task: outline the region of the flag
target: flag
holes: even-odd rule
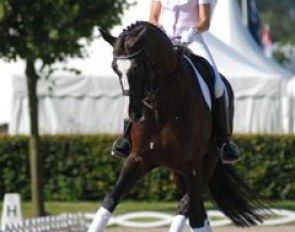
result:
[[[255,0],[247,0],[248,16],[248,27],[251,34],[256,42],[260,45],[261,45],[260,32],[259,34],[260,28],[260,21],[259,14],[257,9]]]

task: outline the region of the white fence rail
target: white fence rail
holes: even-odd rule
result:
[[[109,220],[108,226],[114,225],[123,227],[144,228],[150,228],[161,227],[170,225],[174,216],[170,214],[158,212],[148,211],[138,211],[127,213],[122,215],[114,216]],[[294,211],[279,209],[271,209],[270,211],[258,210],[259,214],[266,216],[267,219],[264,220],[263,224],[258,224],[261,226],[274,226],[286,224],[295,222],[295,213]],[[232,223],[223,213],[217,210],[208,210],[208,214],[211,226],[214,227],[219,227],[231,225]],[[95,214],[84,214],[89,223],[93,218]],[[144,221],[139,219],[145,219]]]
[[[87,222],[83,214],[62,214],[64,215],[41,217],[37,218],[23,221],[15,224],[7,225],[4,232],[85,232],[87,229]]]
[[[19,223],[8,225],[5,230],[0,232],[86,232],[93,218],[94,214],[87,213],[85,214],[65,214],[57,216],[40,217],[35,219],[25,220]],[[173,218],[173,215],[165,213],[155,212],[151,211],[145,212],[132,212],[117,216],[113,216],[109,222],[108,226],[114,225],[123,227],[144,228],[151,228],[169,226]],[[276,217],[271,217],[265,221],[261,226],[272,226],[286,224],[295,222],[295,211],[272,209],[272,211]],[[230,225],[231,223],[220,211],[210,210],[208,212],[209,217],[212,218],[211,225],[215,227]],[[265,215],[269,214],[269,212],[259,211],[260,214]],[[146,219],[143,221],[138,219]]]

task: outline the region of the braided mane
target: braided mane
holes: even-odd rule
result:
[[[153,30],[159,32],[159,34],[166,39],[168,43],[172,45],[170,38],[166,35],[162,29],[155,25],[147,21],[136,21],[136,22],[131,24],[125,28],[124,27],[122,34],[121,32],[121,36],[131,35],[134,30],[135,29],[139,27],[144,28],[144,27],[148,27],[148,28]]]
[[[135,21],[137,22],[133,23],[125,28],[124,27],[123,32],[131,32],[135,27],[140,26],[151,25],[153,25],[145,21]]]

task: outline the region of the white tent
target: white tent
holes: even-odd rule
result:
[[[105,67],[103,74],[99,74],[100,78],[87,76],[74,77],[64,76],[55,76],[48,79],[43,79],[39,81],[38,85],[40,128],[40,132],[44,134],[65,133],[95,133],[99,132],[118,133],[122,130],[122,100],[119,82],[115,75],[107,76]],[[247,94],[250,96],[256,95],[258,91],[263,96],[267,95],[271,97],[279,95],[280,80],[275,76],[261,70],[249,61],[221,42],[212,35],[207,33],[206,38],[215,58],[220,71],[230,79],[235,80],[239,77],[239,82],[234,82],[234,87],[236,91],[236,96]],[[20,77],[15,77],[13,84],[14,93],[13,98],[13,111],[10,129],[10,134],[27,133],[29,132],[27,101],[27,95],[25,79]],[[92,62],[81,61],[86,64],[80,67],[84,69],[88,67],[88,73],[100,71],[100,61],[93,70]],[[271,114],[267,114],[268,119],[263,119],[274,123],[277,119]],[[239,128],[247,128],[246,120],[239,121]],[[242,112],[244,116],[252,113],[245,107]],[[250,84],[249,79],[256,82],[255,88]],[[102,59],[98,54],[94,54],[94,58],[98,60]],[[272,76],[272,83],[267,82]],[[260,111],[267,110],[261,106]],[[106,67],[111,67],[109,62]]]
[[[239,53],[249,59],[259,67],[269,72],[272,72],[279,75],[283,78],[290,79],[293,75],[286,69],[285,69],[275,62],[275,61],[264,56],[262,50],[255,41],[246,27],[242,22],[241,10],[236,0],[220,0],[216,3],[212,17],[212,20],[210,28],[210,32],[214,35],[219,39]]]
[[[277,75],[269,71],[264,70],[228,46],[208,32],[205,36],[206,41],[211,52],[216,62],[219,71],[226,76],[232,85],[235,93],[235,110],[234,131],[237,133],[282,133],[284,129],[283,113],[282,108],[282,94],[286,84],[286,81],[282,79]]]
[[[119,82],[113,77],[104,77],[99,78],[83,76],[77,77],[59,77],[55,76],[49,79],[41,79],[38,83],[39,115],[39,126],[40,134],[63,134],[84,133],[88,134],[99,133],[117,133],[121,131],[123,114],[123,104]],[[29,134],[29,127],[28,96],[26,86],[26,79],[23,77],[14,77],[13,82],[13,109],[11,122],[9,128],[10,134]]]
[[[24,70],[24,65],[22,62],[8,63],[0,60],[0,124],[4,124],[9,122],[10,121],[11,111],[11,107],[12,101],[11,103],[12,95],[12,77],[15,75],[20,75],[24,73],[25,69]]]
[[[123,104],[121,90],[119,84],[118,79],[111,68],[112,54],[112,48],[105,42],[101,39],[97,39],[87,47],[86,52],[89,55],[84,59],[70,59],[65,62],[54,65],[58,70],[49,78],[41,78],[38,82],[38,86],[37,91],[39,103],[39,126],[40,134],[58,134],[85,133],[89,134],[98,133],[117,133],[121,131],[123,127],[122,116],[122,109]],[[7,92],[2,92],[5,97],[1,100],[12,109],[8,111],[4,110],[6,116],[2,122],[9,122],[9,133],[13,135],[16,134],[28,134],[30,126],[29,122],[28,99],[26,80],[24,76],[24,67],[20,67],[19,63],[6,64],[10,71],[5,73],[6,79],[12,82],[9,86],[6,82],[2,87]],[[81,71],[81,75],[78,76],[63,69],[64,67],[69,68],[74,68]]]
[[[111,46],[101,39],[97,39],[90,44],[86,49],[87,58],[83,59],[70,59],[63,63],[54,66],[60,69],[49,79],[41,79],[38,84],[39,108],[39,122],[41,134],[68,133],[121,133],[123,126],[122,116],[123,106],[121,91],[117,77],[111,68],[112,54],[112,50]],[[3,102],[11,107],[13,111],[5,109],[5,116],[2,122],[9,122],[9,134],[29,134],[28,101],[26,83],[24,76],[24,69],[15,64],[8,64],[10,70],[14,70],[14,72],[6,72],[5,75],[9,80],[14,76],[12,85],[3,84],[3,89],[9,90],[2,95],[5,95]],[[131,7],[122,19],[121,25],[116,27],[112,30],[112,34],[116,36],[121,32],[123,28],[138,20],[147,20],[149,12],[148,10],[150,2],[147,0]],[[74,68],[81,71],[82,76],[77,76],[62,69],[63,67]],[[98,35],[98,30],[95,30],[94,36]],[[130,0],[131,3],[135,1]]]
[[[277,76],[279,83],[277,87],[278,92],[276,96],[272,96],[268,94],[266,96],[262,96],[260,90],[252,96],[250,96],[244,91],[245,95],[237,95],[236,103],[237,107],[236,113],[237,115],[235,123],[236,130],[240,132],[256,132],[287,133],[292,131],[290,121],[294,121],[294,117],[289,112],[288,92],[286,90],[290,80],[292,79],[293,74],[281,66],[272,59],[265,57],[261,49],[257,44],[246,27],[242,24],[241,11],[236,0],[219,0],[216,4],[213,14],[210,32],[223,42],[228,45],[241,55],[250,60],[258,67],[271,74],[268,79],[264,81],[266,85],[273,85],[273,79],[271,76]],[[251,114],[245,118],[247,126],[242,129],[239,115],[240,111],[239,108],[248,110]],[[271,115],[277,120],[272,123],[265,119]],[[234,78],[231,81],[236,89],[236,87],[239,80]],[[260,78],[251,84],[254,91],[255,89],[256,82],[259,82]],[[270,91],[267,88],[264,92]]]
[[[111,69],[112,51],[111,47],[100,38],[91,44],[87,49],[89,57],[83,60],[79,59],[69,60],[66,65],[82,70],[82,76],[73,78],[71,74],[60,72],[48,80],[41,80],[38,85],[40,121],[40,127],[41,133],[96,133],[100,132],[113,133],[120,133],[122,129],[122,99],[117,78]],[[282,103],[280,97],[285,84],[284,80],[277,73],[259,66],[255,60],[250,59],[224,43],[211,34],[206,32],[206,40],[219,69],[232,83],[237,99],[236,105],[235,132],[281,132],[285,130],[282,120]],[[17,77],[14,81],[14,90],[13,111],[10,129],[11,134],[28,133],[28,120],[26,87],[24,78]],[[137,20],[147,20],[150,0],[141,1],[126,13],[121,26],[115,28],[111,33],[118,35],[122,28]]]

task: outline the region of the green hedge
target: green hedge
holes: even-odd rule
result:
[[[45,182],[44,191],[46,200],[61,200],[65,201],[78,200],[101,200],[114,185],[118,177],[122,161],[109,155],[112,142],[116,136],[105,135],[89,136],[48,136],[42,137],[41,153],[43,157]],[[241,149],[243,159],[237,166],[238,170],[246,179],[260,194],[269,199],[295,199],[295,136],[263,135],[236,135],[235,140]],[[1,197],[7,192],[20,192],[23,200],[28,200],[30,196],[30,177],[28,158],[28,138],[19,136],[15,137],[0,137],[0,191]],[[153,172],[136,186],[127,197],[133,200],[175,200],[177,194],[171,180],[169,171],[161,168]]]
[[[287,199],[295,199],[295,135],[258,135],[254,136],[248,135],[237,135],[234,140],[240,145],[243,161],[237,165],[238,171],[243,175],[248,182],[252,186],[264,197],[270,199],[278,199],[282,200]]]

